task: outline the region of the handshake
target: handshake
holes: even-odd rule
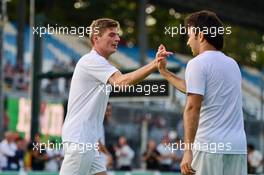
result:
[[[177,89],[182,92],[185,93],[186,93],[186,87],[185,80],[182,79],[173,73],[168,70],[166,66],[167,65],[167,61],[166,58],[174,53],[166,51],[166,47],[161,44],[158,49],[155,60],[153,60],[155,68],[157,68],[162,76],[171,84]]]
[[[155,58],[154,63],[156,67],[162,75],[164,71],[165,72],[168,69],[166,68],[167,62],[166,57],[167,57],[173,54],[174,53],[170,52],[166,51],[166,50],[165,46],[161,44],[158,49],[158,51]]]

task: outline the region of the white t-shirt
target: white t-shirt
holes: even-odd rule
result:
[[[79,60],[77,64],[72,78],[69,96],[68,104],[68,108],[66,118],[63,126],[62,133],[62,138],[63,142],[72,142],[84,144],[96,144],[102,134],[103,120],[111,88],[106,84],[108,80],[112,74],[118,71],[115,67],[110,64],[105,58],[101,56],[93,49],[91,52],[85,55]]]
[[[130,166],[132,165],[132,161],[134,157],[135,153],[134,152],[128,145],[125,145],[123,146],[115,152],[115,154],[117,158],[117,165],[119,168],[123,166]]]
[[[157,147],[157,151],[162,155],[160,156],[167,156],[172,155],[172,154],[171,150],[167,148],[164,144],[160,143]],[[172,158],[168,158],[160,160],[160,163],[163,165],[172,165]]]
[[[45,170],[49,172],[57,172],[59,168],[59,163],[56,157],[59,156],[60,156],[60,152],[59,150],[48,148],[50,149],[45,150],[47,151],[47,154],[49,158],[49,160],[45,162]]]
[[[241,83],[242,79],[239,67],[235,61],[231,58],[219,51],[206,51],[189,61],[187,65],[185,76],[186,81],[187,93],[191,93],[203,95],[203,100],[200,112],[199,124],[195,139],[195,150],[214,153],[235,154],[247,154],[246,139],[244,128],[242,106],[242,96]]]
[[[5,139],[1,142],[0,143],[0,168],[2,168],[7,167],[8,163],[8,161],[7,157],[14,157],[15,155],[15,151],[16,153],[17,148],[16,144],[13,142],[9,142]]]

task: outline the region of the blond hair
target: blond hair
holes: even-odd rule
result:
[[[93,45],[93,41],[92,39],[93,35],[98,34],[99,36],[103,36],[102,35],[106,30],[106,29],[114,27],[120,28],[119,22],[109,18],[99,18],[101,19],[94,20],[90,26],[91,33],[90,34],[90,40]]]

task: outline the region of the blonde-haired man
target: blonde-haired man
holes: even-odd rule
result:
[[[158,53],[156,59],[139,69],[131,73],[123,74],[121,72],[108,62],[108,58],[116,51],[120,38],[118,34],[119,28],[119,23],[114,20],[106,18],[94,20],[91,26],[91,42],[93,47],[91,51],[82,57],[77,64],[72,78],[69,96],[67,115],[63,126],[62,135],[64,146],[65,155],[60,173],[60,175],[89,175],[93,174],[100,175],[106,175],[105,161],[98,150],[99,149],[98,142],[102,134],[103,120],[109,96],[107,84],[114,86],[122,87],[135,84],[141,81],[153,72],[157,70],[155,62],[160,58],[168,56],[171,53],[167,52]]]

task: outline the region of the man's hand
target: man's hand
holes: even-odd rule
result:
[[[135,71],[129,73],[123,74],[119,71],[118,71],[111,75],[112,76],[108,79],[108,83],[112,85],[113,86],[117,86],[125,88],[129,86],[126,85],[134,85],[140,82],[152,73],[156,71],[157,69],[157,65],[158,61],[165,58],[174,53],[168,52],[165,50],[163,49],[166,48],[162,45],[160,45],[158,53],[156,54],[156,58],[146,65],[140,68]]]
[[[158,49],[158,51],[156,55],[155,62],[155,63],[158,68],[158,63],[162,60],[166,59],[166,57],[167,57],[173,54],[174,53],[170,52],[166,51],[166,50],[165,46],[161,44]]]
[[[166,66],[167,64],[167,60],[165,59],[163,59],[159,61],[157,65],[158,69],[160,73],[163,71],[167,70]]]
[[[191,165],[193,158],[192,151],[190,150],[186,150],[184,153],[182,161],[180,166],[181,168],[181,173],[187,175],[195,174],[195,170],[192,169]]]
[[[162,71],[166,70],[167,60],[166,62],[166,57],[167,57],[173,54],[172,52],[167,52],[165,46],[161,44],[158,49],[158,51],[156,55],[156,65],[159,70],[160,71]]]

